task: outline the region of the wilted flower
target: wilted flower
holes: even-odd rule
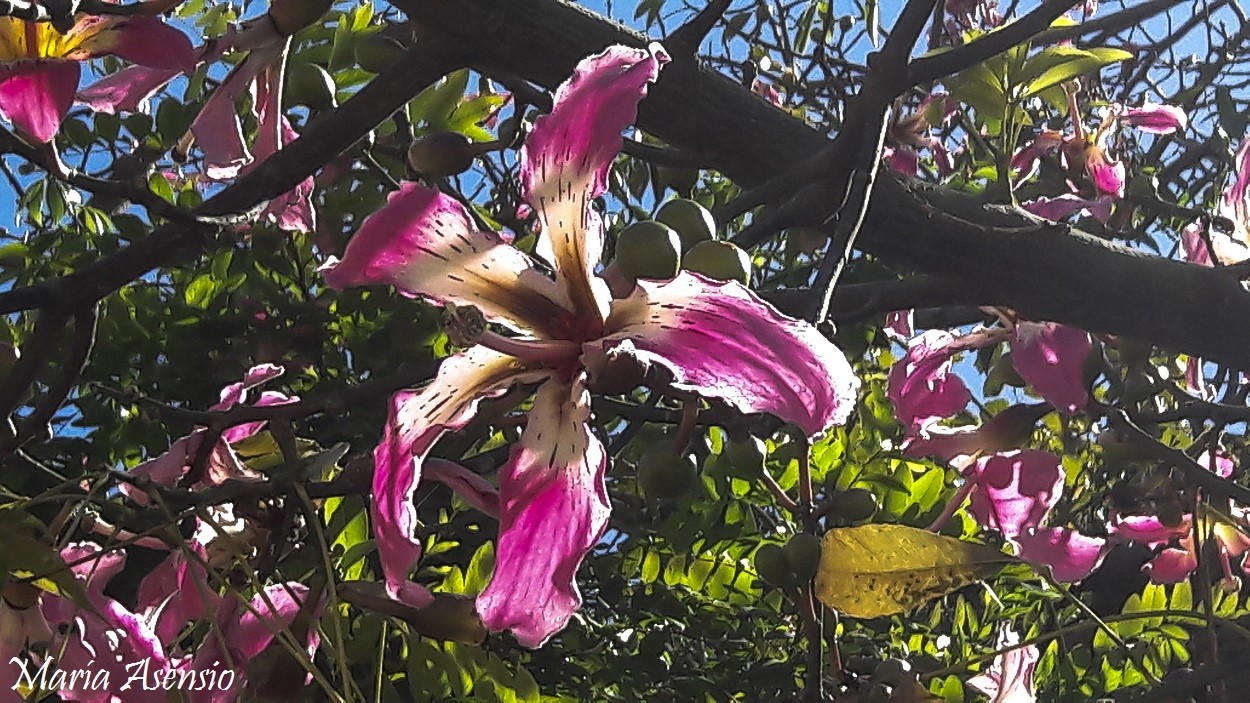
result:
[[[542,224],[537,250],[554,268],[554,281],[535,267],[531,259],[490,232],[481,232],[457,200],[419,185],[406,184],[363,224],[341,260],[327,263],[324,277],[332,287],[393,283],[403,294],[450,306],[457,333],[472,347],[445,360],[433,381],[421,390],[397,392],[392,400],[390,417],[375,455],[372,515],[387,589],[391,596],[421,607],[433,601],[428,591],[407,579],[421,553],[413,495],[433,445],[445,432],[465,427],[482,401],[518,385],[539,384],[525,430],[499,475],[500,528],[494,577],[476,602],[484,623],[493,630],[511,629],[525,646],[537,646],[563,627],[581,602],[574,576],[580,563],[606,529],[610,509],[604,478],[608,456],[590,425],[589,387],[608,378],[614,365],[633,361],[671,373],[673,387],[721,401],[743,412],[769,412],[814,436],[848,416],[858,382],[842,354],[809,324],[783,316],[737,282],[721,283],[685,272],[668,281],[642,280],[626,298],[613,300],[594,270],[603,249],[603,224],[591,201],[605,192],[611,162],[621,148],[620,131],[634,120],[636,106],[668,57],[655,45],[648,51],[618,46],[583,61],[556,93],[552,113],[537,122],[522,151],[521,191]],[[503,325],[517,336],[495,333],[486,322]]]
[[[1013,648],[997,656],[988,670],[968,680],[966,684],[990,697],[990,703],[1036,703],[1037,699],[1034,687],[1033,676],[1040,654],[1035,645],[1019,647],[1020,638],[1018,634],[1008,627],[1003,629],[999,637],[998,644],[999,649]]]

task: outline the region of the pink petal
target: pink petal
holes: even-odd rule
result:
[[[1041,159],[1047,152],[1060,146],[1063,141],[1062,133],[1051,130],[1044,130],[1039,136],[1019,151],[1013,158],[1010,164],[1010,169],[1019,172],[1018,178],[1023,179],[1030,177],[1033,173]]]
[[[914,310],[909,309],[896,311],[887,314],[884,329],[885,334],[892,340],[903,344],[914,335],[914,326],[913,322]]]
[[[464,500],[482,512],[492,516],[498,517],[500,509],[500,500],[498,491],[480,475],[473,472],[461,464],[443,459],[430,459],[425,462],[423,469],[425,479],[443,484],[452,490]]]
[[[1062,495],[1064,476],[1059,457],[1044,451],[1023,450],[983,457],[977,461],[971,479],[977,482],[977,489],[973,493],[969,512],[982,527],[998,529],[1008,540],[1013,540],[1023,531],[1039,526]]]
[[[1037,566],[1050,566],[1057,581],[1069,583],[1083,580],[1100,564],[1106,551],[1106,539],[1090,537],[1066,528],[1043,528],[1033,532],[1017,535],[1016,542],[1020,558]]]
[[[276,47],[264,47],[254,50],[215,88],[191,126],[191,131],[204,156],[206,176],[217,181],[236,177],[242,168],[254,160],[245,143],[236,103],[245,92],[255,97],[256,77],[281,57],[284,44]]]
[[[1018,373],[1040,396],[1060,411],[1070,415],[1084,408],[1089,402],[1088,390],[1084,380],[1084,362],[1092,347],[1091,337],[1085,331],[1051,322],[1039,323],[1020,321],[1015,327],[1012,344],[1012,361]]]
[[[393,285],[406,296],[423,298],[439,304],[475,305],[490,320],[526,329],[549,330],[565,323],[573,306],[554,282],[532,267],[532,262],[520,251],[502,242],[496,234],[478,231],[460,203],[438,191],[409,182],[390,195],[386,206],[369,216],[348,245],[342,261],[331,259],[322,268],[326,282],[335,289],[365,285]]]
[[[1221,449],[1216,449],[1213,459],[1211,451],[1205,451],[1195,460],[1202,466],[1207,468],[1212,471],[1221,478],[1230,478],[1235,470],[1236,464],[1235,459]]]
[[[94,111],[109,114],[116,114],[124,112],[147,112],[149,98],[183,72],[179,70],[158,69],[135,65],[125,68],[104,78],[79,92],[76,101],[86,105]]]
[[[264,71],[257,83],[256,111],[259,126],[256,140],[253,146],[255,161],[244,168],[240,173],[246,173],[259,165],[290,142],[299,137],[281,111],[280,93],[278,89],[280,73],[279,65],[275,63]],[[262,212],[261,217],[267,221],[276,222],[282,230],[306,233],[312,232],[315,227],[315,212],[312,202],[312,196],[315,185],[313,177],[309,176],[293,189],[272,200]]]
[[[1113,520],[1108,526],[1110,532],[1117,535],[1123,539],[1141,542],[1151,546],[1155,546],[1169,542],[1174,538],[1189,535],[1191,528],[1191,516],[1186,515],[1178,525],[1164,525],[1156,515],[1116,515]]]
[[[989,697],[989,703],[1035,703],[1037,699],[1034,689],[1033,676],[1041,652],[1034,645],[1012,649],[996,657],[987,671],[969,679],[966,683]],[[1017,645],[1020,640],[1018,634],[1008,628],[1000,634],[997,647],[1001,649]]]
[[[1169,134],[1173,132],[1186,130],[1188,118],[1184,110],[1179,107],[1146,102],[1140,107],[1127,109],[1121,116],[1122,121],[1145,132],[1156,134]]]
[[[630,355],[644,363],[661,365],[672,374],[674,387],[723,401],[743,413],[769,413],[813,436],[846,419],[854,406],[859,383],[844,354],[808,323],[783,315],[739,283],[713,281],[685,271],[667,282],[641,280],[630,297],[614,301],[607,325],[610,334],[598,343],[609,356],[618,353]]]
[[[919,174],[919,153],[912,149],[904,147],[887,147],[883,149],[883,159],[892,171],[901,175],[915,177]]]
[[[605,485],[606,451],[587,423],[590,418],[590,399],[582,377],[568,383],[554,378],[540,387],[525,431],[500,474],[501,517],[494,578],[476,602],[484,624],[491,630],[511,629],[521,644],[534,649],[564,627],[582,602],[575,578],[578,566],[606,529],[611,509]]]
[[[1165,548],[1153,560],[1142,567],[1143,571],[1147,573],[1152,582],[1158,584],[1172,584],[1184,581],[1197,569],[1198,565],[1196,556],[1192,549],[1184,548]]]
[[[1210,250],[1201,233],[1202,224],[1194,223],[1182,229],[1181,241],[1186,261],[1204,266],[1213,266]]]
[[[1227,210],[1237,213],[1244,213],[1247,194],[1250,189],[1250,139],[1243,139],[1235,156],[1235,169],[1236,177],[1233,183],[1225,190],[1223,201]],[[1234,216],[1234,220],[1241,219]]]
[[[80,74],[80,68],[77,62],[52,59],[0,64],[0,115],[9,120],[21,132],[40,142],[50,142],[56,134],[73,101]]]
[[[140,583],[138,594],[138,610],[155,616],[154,631],[158,639],[164,642],[173,642],[189,622],[207,618],[221,606],[222,599],[209,584],[208,575],[199,561],[187,557],[181,550],[177,550],[153,569]],[[187,546],[202,558],[208,558],[203,545],[191,544]]]
[[[227,662],[233,663],[236,674],[233,687],[222,691],[220,687],[198,692],[193,700],[197,703],[232,703],[238,700],[243,689],[248,683],[248,667],[272,642],[279,633],[288,632],[298,637],[302,634],[304,650],[311,659],[321,642],[314,622],[320,618],[326,603],[324,592],[312,607],[304,608],[310,596],[309,589],[300,583],[288,582],[267,586],[262,593],[253,597],[247,609],[234,600],[227,601],[218,612],[213,630],[208,634],[188,666],[191,671],[224,670]],[[307,615],[303,633],[293,632],[302,611]]]
[[[906,355],[892,366],[888,380],[888,395],[895,407],[896,414],[902,424],[909,428],[917,428],[936,418],[946,418],[963,410],[971,400],[971,394],[962,379],[951,371],[953,354],[963,348],[951,333],[943,330],[929,330],[911,341]]]
[[[92,56],[114,55],[136,64],[157,69],[175,70],[185,72],[193,68],[195,61],[195,51],[186,35],[155,17],[134,16],[122,18],[111,18],[102,23],[102,28],[87,38],[79,45],[78,50]]]
[[[284,372],[284,368],[278,365],[266,363],[255,366],[248,370],[242,381],[228,385],[219,392],[219,402],[208,409],[212,411],[226,411],[241,403],[245,402],[248,391],[281,376]]]
[[[381,441],[374,452],[373,502],[371,511],[375,536],[388,594],[417,607],[428,604],[433,597],[424,589],[407,579],[421,553],[421,543],[416,539],[417,514],[413,499],[426,455],[435,442],[447,431],[461,428],[472,419],[481,400],[499,395],[515,384],[533,382],[544,376],[544,372],[525,372],[515,359],[481,347],[475,347],[444,360],[435,379],[420,391],[398,391],[392,398],[389,418]]]
[[[751,87],[751,91],[763,98],[776,107],[781,107],[783,103],[781,96],[776,88],[757,77],[752,82]]]
[[[1124,164],[1119,161],[1108,161],[1099,148],[1090,148],[1088,157],[1087,169],[1091,179],[1098,193],[1110,195],[1117,197],[1123,197],[1126,177],[1126,170]]]
[[[553,265],[562,288],[582,316],[598,315],[601,320],[610,297],[603,283],[592,273],[604,250],[602,224],[590,201],[606,192],[609,168],[622,146],[621,131],[635,120],[637,103],[645,96],[648,84],[654,81],[668,57],[657,43],[647,50],[616,46],[581,61],[571,77],[556,90],[552,113],[537,120],[522,149],[520,177],[524,199],[536,209],[542,226],[536,251]]]
[[[1062,221],[1077,213],[1084,213],[1105,224],[1110,219],[1114,200],[1108,196],[1101,196],[1094,200],[1085,199],[1073,194],[1064,194],[1053,198],[1040,197],[1032,201],[1024,203],[1020,206],[1028,212],[1053,221]]]

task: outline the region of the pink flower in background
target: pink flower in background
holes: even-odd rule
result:
[[[674,387],[726,403],[739,411],[771,413],[814,435],[847,418],[858,382],[842,354],[808,324],[783,316],[739,283],[718,283],[686,272],[669,281],[642,280],[626,298],[613,301],[603,281],[592,273],[603,252],[603,224],[589,202],[606,190],[609,167],[621,147],[620,131],[634,120],[636,106],[668,57],[657,46],[648,51],[616,46],[583,61],[557,92],[551,114],[538,120],[522,151],[521,190],[543,225],[537,249],[555,270],[555,280],[543,275],[526,255],[481,230],[453,198],[415,184],[405,184],[380,211],[370,217],[349,244],[343,259],[326,264],[325,279],[333,288],[391,283],[406,295],[455,306],[474,305],[486,321],[499,323],[520,333],[511,337],[461,322],[472,347],[445,360],[435,379],[421,390],[397,392],[375,460],[373,522],[388,593],[417,606],[427,605],[433,596],[407,578],[421,553],[413,495],[434,442],[446,432],[466,426],[481,401],[521,384],[539,384],[526,429],[499,475],[500,528],[494,577],[476,602],[484,623],[493,630],[511,629],[522,644],[535,648],[564,626],[581,602],[574,576],[580,563],[608,526],[609,507],[604,480],[606,451],[590,425],[589,388],[609,370],[606,362],[632,360],[670,373]]]
[[[947,174],[951,168],[951,158],[941,140],[931,134],[932,127],[948,125],[959,110],[958,105],[948,94],[940,92],[931,94],[922,100],[915,113],[900,118],[889,131],[882,157],[889,167],[897,173],[914,177],[918,175],[921,149],[933,150],[940,171]]]
[[[1017,321],[1013,335],[1012,346],[1012,359],[1017,372],[1043,399],[1065,414],[1075,414],[1089,403],[1088,389],[1084,379],[1084,363],[1092,348],[1092,339],[1088,333],[1079,329],[1050,322],[1041,323]]]
[[[258,420],[227,428],[215,440],[209,452],[203,475],[196,483],[200,485],[215,486],[229,480],[259,481],[262,476],[248,468],[241,462],[231,446],[262,431],[267,423]],[[132,469],[130,473],[131,477],[144,477],[159,485],[171,487],[192,468],[192,463],[201,451],[202,442],[209,437],[207,428],[197,428],[191,434],[176,441],[167,452]],[[283,368],[269,363],[251,368],[243,380],[222,389],[219,402],[209,410],[224,411],[244,402],[250,391],[282,375]],[[264,391],[253,404],[259,407],[297,402],[299,398],[272,391]],[[122,483],[118,489],[137,503],[144,504],[148,502],[147,494],[130,483]]]
[[[1062,495],[1064,477],[1058,456],[1038,450],[1018,450],[980,458],[968,473],[967,480],[976,486],[972,491],[969,512],[980,526],[997,529],[1010,541],[1031,528],[1040,525]]]
[[[1033,681],[1034,670],[1040,657],[1040,652],[1035,645],[1017,647],[1020,641],[1019,635],[1008,627],[1003,629],[999,636],[997,649],[1015,647],[995,658],[988,670],[968,680],[966,684],[989,697],[989,703],[1036,703],[1037,699]]]
[[[965,348],[951,332],[940,330],[929,330],[912,340],[904,358],[895,363],[889,374],[887,392],[900,422],[911,431],[920,428],[935,419],[950,417],[964,409],[971,400],[971,394],[963,380],[952,371],[952,356]]]
[[[117,56],[138,65],[155,69],[188,70],[192,63],[191,43],[184,34],[153,17],[108,17],[81,15],[72,28],[62,35],[49,23],[29,22],[12,17],[0,17],[0,115],[14,124],[18,131],[39,142],[50,142],[57,132],[74,99],[81,73],[80,62],[107,55]]]
[[[1144,132],[1163,135],[1186,130],[1188,123],[1188,117],[1184,110],[1178,107],[1147,102],[1140,107],[1128,108],[1121,113],[1121,121]]]
[[[1058,527],[1037,528],[1016,538],[1017,553],[1020,558],[1034,565],[1048,568],[1057,582],[1076,582],[1085,578],[1098,567],[1107,551],[1107,542],[1104,538],[1088,536],[1070,528]]]

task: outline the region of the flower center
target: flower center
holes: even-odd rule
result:
[[[555,366],[574,358],[580,353],[580,344],[567,340],[536,340],[503,336],[489,329],[485,317],[476,307],[450,304],[445,304],[444,321],[449,339],[454,345],[464,347],[480,345],[522,360],[548,366]]]

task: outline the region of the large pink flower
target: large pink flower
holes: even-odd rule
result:
[[[998,529],[1008,540],[1013,540],[1028,529],[1039,525],[1061,497],[1064,479],[1060,458],[1047,452],[1036,450],[1022,450],[993,455],[979,459],[974,466],[969,479],[976,484],[969,511],[980,525]]]
[[[192,48],[186,36],[153,17],[104,17],[84,15],[63,36],[48,23],[29,22],[11,17],[0,17],[0,115],[14,124],[19,131],[40,142],[48,142],[55,136],[74,99],[80,76],[80,62],[104,55],[115,55],[137,64],[158,69],[187,70],[192,65]]]
[[[407,577],[421,553],[413,494],[433,445],[445,432],[466,426],[480,401],[519,385],[538,384],[526,429],[499,474],[500,528],[494,577],[476,603],[484,623],[493,630],[511,629],[523,645],[536,647],[564,626],[581,602],[574,576],[582,560],[606,529],[610,508],[604,480],[607,452],[590,424],[589,387],[606,382],[620,362],[641,362],[669,374],[673,387],[717,400],[745,413],[768,412],[814,435],[847,418],[858,382],[843,355],[811,326],[782,315],[738,283],[720,283],[685,272],[668,281],[644,280],[625,298],[613,300],[594,269],[603,251],[603,225],[591,202],[605,192],[611,162],[622,146],[620,131],[633,121],[638,103],[668,57],[657,47],[645,50],[616,46],[583,61],[556,93],[553,112],[537,122],[522,152],[521,190],[542,224],[537,252],[552,265],[554,280],[535,268],[531,259],[495,234],[477,230],[467,212],[451,197],[415,184],[404,184],[384,208],[366,220],[341,260],[328,262],[324,274],[331,287],[392,284],[406,295],[454,306],[474,306],[488,322],[500,324],[516,333],[501,334],[490,329],[462,330],[477,345],[444,361],[435,379],[426,388],[396,393],[382,441],[375,451],[373,522],[388,593],[419,606],[433,597]]]

